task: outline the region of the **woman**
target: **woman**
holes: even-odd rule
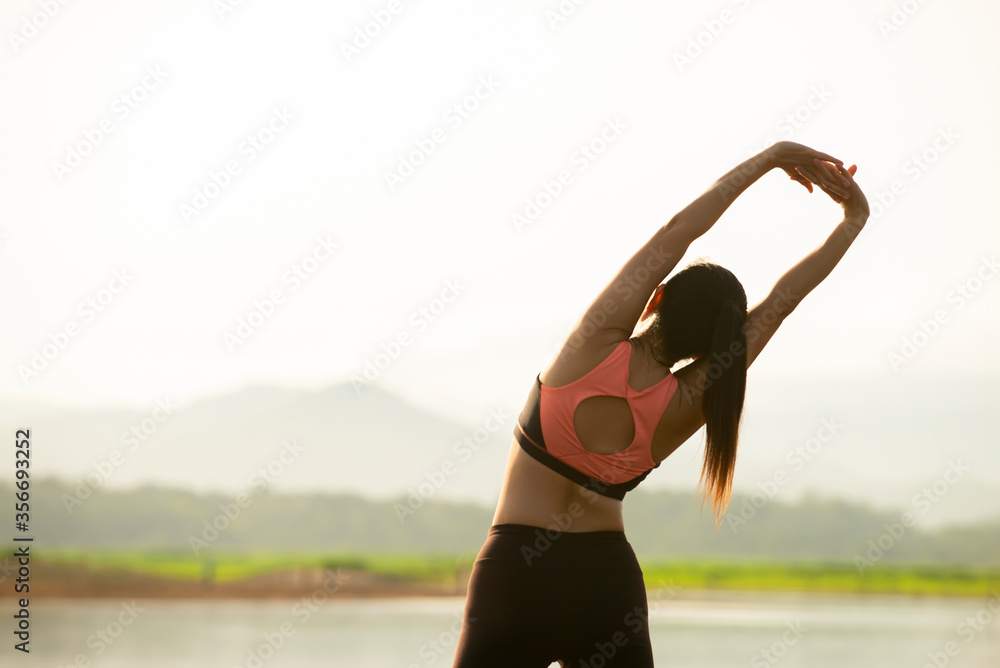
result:
[[[794,307],[831,272],[863,227],[869,213],[866,198],[853,180],[856,165],[846,170],[840,160],[793,142],[779,142],[733,169],[654,234],[599,295],[577,323],[555,359],[538,375],[517,424],[493,525],[473,567],[461,634],[454,664],[455,668],[562,666],[652,666],[645,587],[640,567],[624,532],[621,498],[701,427],[706,426],[706,448],[701,480],[719,523],[729,500],[747,369]],[[811,191],[814,183],[843,207],[844,217],[826,241],[780,278],[768,296],[748,312],[745,292],[733,273],[717,265],[698,261],[662,284],[694,240],[708,231],[737,196],[762,175],[777,167]],[[672,374],[671,368],[683,360],[693,360]]]

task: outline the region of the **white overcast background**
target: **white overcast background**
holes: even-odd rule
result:
[[[700,3],[613,2],[301,2],[182,0],[146,3],[105,0],[63,3],[7,0],[0,12],[0,299],[0,400],[11,403],[147,408],[166,395],[181,404],[260,383],[317,388],[349,380],[401,336],[407,342],[374,382],[417,406],[473,424],[492,406],[519,407],[531,381],[589,302],[654,230],[736,164],[775,141],[790,138],[855,164],[874,213],[869,225],[831,276],[796,310],[750,373],[757,387],[798,380],[806,398],[834,379],[903,388],[916,416],[932,412],[955,378],[1000,376],[997,176],[1000,106],[1000,5],[987,1],[806,3],[783,0]],[[683,260],[706,256],[736,272],[753,303],[840,221],[838,205],[774,171],[750,188]],[[284,299],[235,351],[225,338],[277,289]],[[74,325],[76,334],[34,374],[24,374],[34,356]],[[423,144],[422,163],[398,183],[387,178]],[[996,441],[992,414],[962,427]],[[514,223],[531,201],[542,210],[527,226]],[[555,198],[539,197],[562,171],[569,173]]]

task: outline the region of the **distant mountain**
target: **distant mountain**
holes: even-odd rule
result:
[[[491,432],[474,423],[468,426],[415,407],[374,385],[357,392],[351,384],[336,384],[319,391],[258,386],[176,407],[165,397],[145,411],[58,408],[21,410],[9,405],[0,422],[4,434],[26,426],[33,427],[35,473],[73,480],[101,481],[97,487],[122,489],[148,484],[182,487],[195,491],[235,493],[247,489],[258,471],[284,456],[280,474],[267,480],[274,490],[344,491],[387,497],[423,482],[449,458],[464,475],[448,475],[449,494],[475,496],[483,481],[468,473],[486,471],[498,487],[513,424],[509,411],[502,422],[490,421]],[[480,438],[474,458],[456,443],[475,436]],[[295,457],[288,453],[288,443],[294,443]],[[488,414],[469,418],[488,420]]]
[[[83,409],[0,401],[0,431],[9,434],[25,425],[34,428],[34,474],[78,482],[88,478],[106,490],[152,485],[234,495],[255,485],[269,465],[281,474],[266,476],[270,491],[354,494],[383,501],[421,487],[435,498],[489,505],[497,501],[519,404],[469,411],[461,422],[414,405],[374,384],[357,390],[348,382],[316,390],[258,385],[174,407],[166,396],[142,411],[107,408]],[[812,493],[862,503],[895,514],[931,504],[922,525],[937,527],[989,520],[995,516],[1000,490],[1000,450],[990,418],[998,398],[996,379],[988,376],[943,377],[931,386],[913,386],[904,371],[875,378],[828,377],[816,380],[758,380],[751,374],[733,489],[748,495],[768,488],[775,500],[794,501]],[[643,491],[690,491],[698,481],[703,453],[703,431],[687,441],[643,483]],[[915,397],[933,394],[935,410],[914,411]]]
[[[197,495],[187,491],[155,487],[113,492],[98,491],[80,504],[65,504],[75,494],[74,485],[46,479],[33,484],[31,525],[36,552],[51,548],[108,548],[168,551],[209,556],[216,550],[248,549],[281,552],[308,551],[339,552],[411,552],[474,556],[483,544],[494,510],[487,506],[401,497],[387,501],[374,501],[351,495],[302,494],[282,495],[262,491],[240,498],[220,494]],[[795,505],[734,495],[728,516],[717,530],[710,512],[688,493],[634,491],[625,499],[626,533],[641,559],[698,558],[763,559],[782,561],[827,561],[914,562],[1000,568],[1000,517],[989,523],[931,531],[920,525],[904,522],[899,514],[876,512],[863,506],[813,497]],[[13,526],[11,503],[0,506],[0,525]],[[11,485],[0,485],[2,498],[12,497]]]

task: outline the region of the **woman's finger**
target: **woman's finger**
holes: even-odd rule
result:
[[[849,193],[827,179],[821,177],[818,174],[826,174],[829,168],[820,163],[816,168],[817,172],[816,174],[801,165],[796,168],[801,174],[817,185],[832,197],[836,195],[845,199],[849,197]]]
[[[823,180],[820,184],[824,189],[832,191],[845,198],[849,196],[849,181],[846,185],[842,182],[843,176],[831,166],[817,160],[816,163],[816,169],[818,173]]]
[[[829,175],[831,182],[834,178],[841,185],[849,188],[851,183],[849,173],[845,176],[846,171],[842,165],[831,165],[828,163],[817,160],[815,160],[815,164],[823,169],[823,173]]]
[[[831,163],[839,166],[843,166],[843,161],[835,158],[827,154],[817,151],[813,151],[814,157]]]
[[[821,186],[826,194],[832,198],[837,204],[841,203],[847,199],[849,199],[850,195],[835,191],[831,189],[827,188]]]
[[[795,168],[800,174],[811,182],[821,186],[821,181],[819,177],[809,168],[804,165],[797,165]]]
[[[838,170],[845,176],[849,183],[852,179],[853,181],[853,176],[856,171],[856,165],[854,166],[854,170],[852,170],[841,165],[842,166],[838,166]]]
[[[812,186],[812,182],[806,174],[798,173],[792,176],[792,179],[800,183],[811,193],[813,192]],[[801,172],[801,171],[798,165],[794,169],[795,172]]]
[[[799,174],[793,171],[787,171],[791,179],[792,180],[801,184],[805,187],[812,193],[812,185],[809,181]]]

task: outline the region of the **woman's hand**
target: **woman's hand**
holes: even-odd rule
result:
[[[832,199],[842,206],[846,218],[848,217],[863,221],[868,219],[870,212],[869,205],[866,197],[852,177],[857,171],[857,166],[853,165],[845,171],[850,177],[850,184],[848,190],[849,197],[845,198],[829,193]],[[833,178],[834,169],[828,164],[817,159],[815,163],[815,171],[826,171],[829,178]]]
[[[831,196],[841,199],[849,199],[851,179],[841,160],[803,145],[788,141],[780,141],[767,149],[771,166],[780,168],[788,174],[792,180],[799,182],[812,194],[812,185],[816,184]],[[818,168],[819,164],[827,165],[825,169]]]

